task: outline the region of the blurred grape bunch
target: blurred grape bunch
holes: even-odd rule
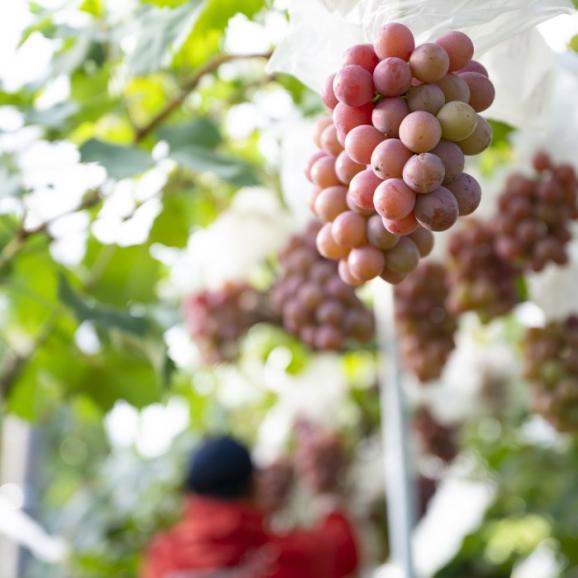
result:
[[[412,424],[420,446],[425,454],[436,457],[446,464],[452,463],[459,451],[458,440],[458,432],[454,427],[442,424],[436,419],[429,409],[425,407],[421,407],[413,416]]]
[[[578,315],[572,315],[563,320],[549,322],[544,328],[529,328],[524,340],[525,374],[533,385],[534,405],[535,410],[547,419],[559,432],[578,433]]]
[[[257,487],[256,489],[257,501],[261,509],[265,512],[271,514],[283,509],[287,505],[294,483],[294,467],[292,462],[289,458],[281,457],[260,469],[257,475]]]

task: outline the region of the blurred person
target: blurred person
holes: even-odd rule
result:
[[[257,475],[248,449],[232,437],[218,437],[205,442],[193,457],[185,481],[187,500],[183,519],[171,529],[155,538],[146,552],[142,567],[141,578],[348,578],[355,575],[359,564],[357,543],[354,530],[346,514],[337,507],[328,513],[315,528],[277,535],[268,528],[256,494]]]

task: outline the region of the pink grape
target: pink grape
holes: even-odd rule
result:
[[[389,138],[377,145],[374,150],[371,157],[370,162],[373,172],[382,179],[399,178],[402,176],[404,166],[414,154],[406,148],[399,139]]]
[[[322,150],[323,150],[329,154],[335,156],[339,155],[343,151],[343,147],[340,143],[337,136],[337,131],[334,125],[331,124],[325,128],[321,135],[320,141]]]
[[[459,76],[462,79],[468,84],[470,91],[470,98],[469,105],[477,112],[481,112],[489,108],[495,99],[495,89],[492,82],[483,74],[475,72],[461,72]]]
[[[409,90],[411,85],[412,73],[410,67],[406,61],[396,57],[388,57],[381,61],[376,67],[373,73],[373,82],[377,91],[382,95],[388,97],[400,96]]]
[[[401,123],[410,111],[408,104],[405,100],[399,97],[387,97],[382,100],[374,107],[372,115],[372,124],[378,130],[387,138],[397,138],[399,135],[399,128]]]
[[[396,235],[402,236],[409,235],[415,231],[419,226],[419,224],[416,218],[414,213],[410,213],[408,216],[402,219],[395,220],[391,220],[383,219],[384,225],[389,232]]]
[[[374,210],[373,206],[369,207],[362,207],[355,203],[350,192],[348,192],[346,200],[348,208],[353,211],[363,216],[367,217],[375,214],[375,210]]]
[[[347,190],[344,186],[332,186],[320,192],[315,202],[314,206],[315,212],[320,219],[326,222],[333,221],[336,216],[347,210],[346,198]]]
[[[331,231],[334,240],[341,246],[350,249],[362,245],[366,243],[366,219],[362,216],[352,211],[346,211],[337,216],[333,222]]]
[[[374,206],[379,215],[389,220],[396,220],[405,218],[413,211],[416,201],[416,195],[414,191],[407,186],[401,178],[384,180],[376,189],[374,196]]]
[[[413,86],[408,92],[407,97],[407,103],[410,111],[424,111],[436,115],[445,103],[446,102],[444,94],[441,88],[434,84],[422,84],[417,86]]]
[[[311,170],[316,161],[328,155],[323,151],[316,151],[309,159],[307,162],[306,167],[304,172],[306,177],[309,181],[312,181]]]
[[[317,235],[316,241],[316,245],[319,252],[324,258],[335,260],[345,258],[348,253],[347,249],[337,244],[332,234],[332,223],[326,223],[320,230]]]
[[[474,131],[477,125],[478,120],[478,116],[471,106],[463,102],[455,101],[445,104],[437,115],[442,131],[442,135],[444,139],[456,142],[462,141],[469,137]]]
[[[457,221],[459,214],[459,210],[457,201],[453,194],[445,187],[441,187],[426,195],[419,195],[416,204],[415,215],[419,223],[423,226],[433,231],[443,231],[448,229]]]
[[[492,130],[490,125],[485,119],[478,115],[478,123],[473,133],[464,140],[457,143],[465,155],[475,155],[479,154],[488,148],[492,139]]]
[[[443,182],[445,175],[445,168],[440,158],[431,153],[423,153],[410,158],[404,167],[403,174],[403,179],[407,186],[411,188],[415,192],[423,194],[429,193],[438,188]]]
[[[335,74],[333,83],[333,87],[335,95],[340,102],[348,106],[357,107],[367,104],[372,100],[374,93],[374,86],[372,76],[369,72],[360,66],[356,65],[347,65]]]
[[[370,163],[372,154],[377,145],[384,140],[384,135],[371,125],[361,125],[352,129],[347,135],[345,141],[345,149],[350,158],[358,163],[366,165]]]
[[[365,167],[352,160],[344,150],[338,156],[335,162],[335,171],[337,176],[342,183],[348,185],[356,174],[365,169]]]
[[[419,263],[420,255],[418,248],[413,240],[408,237],[402,237],[397,245],[386,253],[385,265],[390,272],[401,274],[406,274],[416,269]]]
[[[466,72],[474,72],[479,73],[487,77],[489,76],[487,69],[480,63],[476,61],[472,60],[470,63],[458,71],[459,74]]]
[[[481,199],[481,188],[477,180],[465,172],[454,181],[446,186],[449,189],[456,199],[458,206],[460,216],[468,215],[474,212],[479,206]]]
[[[400,273],[392,271],[386,266],[382,272],[380,276],[384,281],[393,285],[396,285],[402,282],[406,278],[407,274]]]
[[[415,47],[415,41],[411,30],[402,24],[398,23],[387,23],[379,31],[377,39],[374,44],[374,49],[376,54],[380,59],[384,59],[388,57],[396,57],[408,61]]]
[[[320,158],[312,165],[310,172],[313,183],[322,188],[325,188],[341,184],[335,172],[335,157],[327,155]]]
[[[435,116],[427,112],[421,111],[416,111],[409,114],[402,122],[400,128],[400,140],[408,149],[416,153],[428,152],[437,146],[442,136],[442,129],[439,122]]]
[[[474,54],[474,46],[470,38],[464,33],[457,31],[452,31],[446,33],[436,40],[436,43],[444,48],[449,57],[449,71],[455,71],[461,69],[469,64]]]
[[[370,244],[383,251],[393,248],[399,242],[399,237],[386,230],[382,218],[378,215],[372,215],[367,221],[367,227],[366,232],[367,238]]]
[[[385,263],[385,258],[383,253],[378,249],[370,245],[365,246],[352,249],[347,259],[349,270],[353,276],[365,282],[370,280],[380,275],[383,270]]]
[[[432,232],[422,227],[418,227],[414,232],[408,236],[413,240],[417,247],[421,257],[426,257],[430,254],[433,249],[434,245],[434,236]]]
[[[373,105],[369,104],[359,107],[351,107],[339,102],[333,110],[333,121],[338,132],[338,136],[341,143],[344,144],[345,138],[348,132],[353,128],[360,125],[371,124]]]
[[[449,72],[449,57],[444,48],[437,44],[431,43],[426,43],[416,48],[411,55],[409,62],[413,76],[422,82],[429,83],[433,83],[442,79]]]
[[[468,103],[470,100],[470,88],[467,82],[462,77],[455,74],[449,73],[449,74],[436,83],[436,84],[443,92],[445,98],[445,102],[460,101]]]
[[[354,287],[362,285],[363,281],[353,275],[349,267],[347,260],[343,259],[339,261],[338,267],[338,271],[339,275],[343,282]]]
[[[334,109],[338,102],[338,100],[334,93],[333,84],[335,74],[332,74],[327,78],[321,97],[325,105],[330,109]]]
[[[313,140],[317,147],[321,149],[321,136],[323,132],[326,128],[332,124],[332,118],[328,116],[324,116],[316,120],[313,131]]]
[[[375,52],[372,44],[359,44],[353,46],[345,51],[343,66],[352,65],[358,65],[360,66],[372,74],[379,61],[379,59]]]
[[[461,175],[464,169],[465,161],[464,153],[458,144],[445,140],[441,140],[437,147],[432,150],[432,153],[439,157],[443,164],[445,169],[445,176],[443,184],[451,183]]]
[[[371,169],[367,169],[356,174],[350,183],[349,190],[349,195],[355,204],[363,209],[373,209],[373,197],[376,187],[383,181],[375,175]]]

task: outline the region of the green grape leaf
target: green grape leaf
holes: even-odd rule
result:
[[[195,215],[195,200],[194,195],[186,194],[172,195],[164,195],[163,208],[154,223],[149,236],[149,242],[154,243],[158,243],[172,247],[184,248],[187,243],[191,226],[192,226]]]
[[[63,125],[70,117],[78,112],[80,106],[76,103],[71,101],[64,101],[66,102],[59,103],[49,108],[40,110],[36,109],[31,109],[24,116],[29,124],[38,124],[48,128],[57,128]]]
[[[140,336],[145,335],[149,328],[149,322],[145,317],[132,314],[129,312],[100,305],[86,301],[75,292],[65,276],[61,273],[59,276],[59,299],[73,311],[79,322],[90,321],[95,323],[107,329],[115,328],[130,333]]]
[[[81,11],[88,13],[97,18],[102,16],[105,8],[104,4],[104,0],[83,0],[83,1],[80,7]]]
[[[578,34],[573,36],[569,42],[568,47],[571,51],[578,52]]]
[[[81,160],[85,163],[97,163],[101,165],[106,169],[109,176],[116,179],[121,179],[140,174],[153,166],[153,160],[148,154],[141,150],[130,146],[122,146],[109,143],[96,139],[91,139],[80,147]]]
[[[183,124],[176,124],[163,126],[157,132],[159,138],[166,141],[170,145],[171,149],[176,149],[190,145],[210,149],[217,147],[222,141],[222,136],[216,123],[208,117],[198,117],[190,122]]]

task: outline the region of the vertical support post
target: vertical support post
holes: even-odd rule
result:
[[[407,420],[407,406],[403,387],[395,325],[393,286],[382,282],[375,282],[374,294],[378,342],[380,353],[380,398],[384,459],[385,494],[387,499],[389,534],[391,553],[391,561],[400,571],[402,578],[415,578],[412,545],[412,531],[414,526],[415,512],[414,488],[409,449],[409,430]]]

